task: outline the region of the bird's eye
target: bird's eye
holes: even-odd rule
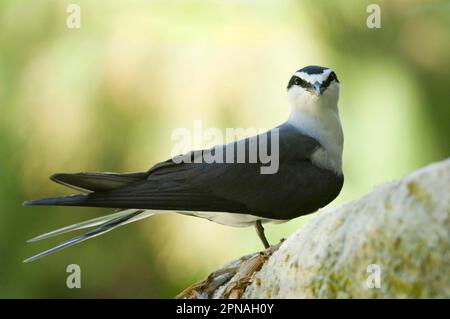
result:
[[[292,86],[294,85],[299,86],[305,88],[311,87],[310,86],[310,84],[301,78],[297,76],[292,76],[288,84],[288,89]]]

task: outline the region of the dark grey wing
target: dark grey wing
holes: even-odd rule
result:
[[[30,205],[57,205],[147,209],[190,211],[220,211],[252,214],[268,218],[286,219],[311,212],[331,201],[339,192],[342,182],[338,189],[329,187],[340,183],[332,172],[319,168],[311,163],[310,156],[321,145],[312,138],[302,134],[290,124],[286,123],[267,133],[211,149],[191,152],[183,156],[184,162],[179,163],[180,158],[173,159],[157,164],[148,171],[145,180],[140,174],[138,180],[113,189],[99,187],[97,191],[86,195],[77,195],[26,202]],[[260,141],[267,138],[267,154],[277,151],[271,147],[274,138],[278,138],[279,143],[278,170],[275,174],[262,174],[261,168],[269,166],[258,157],[255,162],[250,150],[260,146]],[[205,163],[202,158],[219,154],[223,156],[222,162],[227,160],[230,153],[235,163]],[[244,158],[237,152],[244,145]],[[257,154],[261,153],[258,147]]]
[[[166,209],[188,211],[221,211],[253,214],[264,217],[285,219],[311,212],[324,205],[324,201],[331,197],[324,193],[330,183],[329,171],[318,168],[310,162],[310,156],[321,145],[314,139],[300,133],[297,129],[286,123],[275,130],[271,130],[267,135],[263,134],[208,150],[191,152],[183,156],[186,162],[176,163],[181,159],[171,160],[158,164],[148,171],[147,181],[105,193],[94,193],[88,201],[100,206],[111,205],[111,200],[118,207],[128,206],[134,208]],[[270,166],[258,157],[256,162],[249,163],[251,149],[256,145],[259,154],[260,140],[267,138],[267,153],[272,155],[276,150],[271,147],[273,138],[278,138],[279,145],[278,152],[278,171],[273,174],[262,174],[261,168]],[[223,162],[227,159],[226,154],[232,149],[234,163],[195,163],[197,159],[202,159],[204,155],[214,155],[221,150]],[[245,152],[244,158],[239,158],[245,163],[238,163],[238,151],[242,145]]]
[[[168,161],[160,164],[151,169],[148,179],[162,185],[166,181],[178,181],[182,187],[187,187],[200,193],[245,205],[245,209],[232,210],[233,212],[250,213],[269,218],[287,219],[312,212],[325,205],[337,196],[343,184],[342,176],[337,176],[332,172],[313,165],[310,160],[310,156],[320,145],[315,139],[302,134],[290,124],[286,123],[267,134],[269,153],[275,151],[270,148],[272,137],[278,137],[279,145],[279,170],[273,174],[261,174],[261,167],[268,166],[260,161],[253,163],[248,162],[248,151],[244,163],[178,164]],[[244,144],[247,151],[262,136],[260,135],[224,146],[223,154],[233,145],[235,152],[240,144]],[[218,206],[207,209],[213,211],[227,211]],[[197,158],[202,154],[198,153],[191,154],[191,159]],[[238,154],[234,154],[236,159]]]

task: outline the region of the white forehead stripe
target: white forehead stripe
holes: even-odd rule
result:
[[[329,75],[332,71],[331,69],[326,69],[322,72],[324,73],[316,74],[309,74],[305,72],[297,72],[293,75],[295,75],[310,83],[320,82],[321,83],[327,79]]]

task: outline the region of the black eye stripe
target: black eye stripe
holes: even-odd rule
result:
[[[294,75],[295,76],[292,76],[288,84],[288,88],[287,86],[288,90],[291,86],[296,85],[300,86],[304,88],[310,88],[311,86],[311,84],[305,81],[299,77]]]
[[[287,88],[288,90],[291,86],[296,85],[300,86],[304,88],[312,88],[312,84],[295,75],[293,76],[292,76],[288,84]],[[321,89],[325,89],[334,81],[339,82],[335,73],[331,72],[326,80],[321,84]]]
[[[309,83],[302,79],[298,77],[296,77],[295,80],[295,84],[300,86],[305,87],[309,85]]]
[[[339,79],[338,81],[336,74],[333,72],[331,72],[326,81],[323,82],[321,86],[323,88],[327,88],[334,80],[338,83],[339,83]]]

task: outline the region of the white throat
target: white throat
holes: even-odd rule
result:
[[[320,167],[332,170],[338,174],[342,174],[343,133],[341,125],[337,103],[339,94],[339,86],[336,85],[327,89],[322,96],[318,97],[298,87],[291,88],[288,93],[289,99],[292,109],[288,121],[292,125],[304,134],[312,137],[321,143],[322,147],[313,153],[311,159],[313,163]]]

